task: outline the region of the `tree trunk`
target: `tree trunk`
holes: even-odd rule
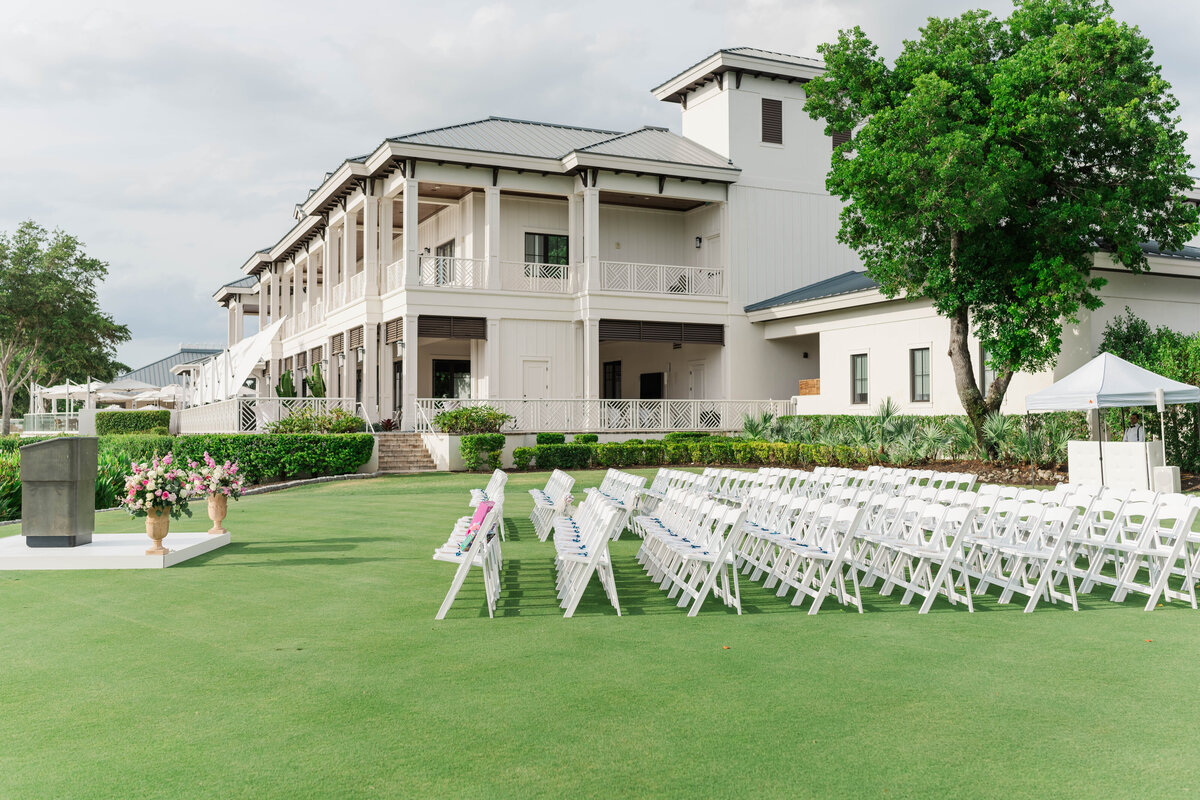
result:
[[[1013,374],[1011,370],[999,372],[988,389],[985,398],[978,385],[969,344],[969,315],[965,306],[950,317],[950,333],[948,354],[954,369],[956,390],[968,418],[975,432],[977,443],[981,449],[986,448],[983,425],[986,418],[999,410]]]
[[[0,391],[0,435],[6,436],[10,435],[11,429],[11,417],[13,397],[13,391]]]

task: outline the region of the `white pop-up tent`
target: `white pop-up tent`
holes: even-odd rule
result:
[[[1109,353],[1103,353],[1047,388],[1026,397],[1026,412],[1069,411],[1158,405],[1159,390],[1166,405],[1200,403],[1200,388],[1169,379],[1133,364]]]
[[[1166,378],[1108,353],[1102,353],[1091,361],[1045,389],[1026,397],[1026,412],[1071,411],[1144,406],[1155,406],[1160,412],[1168,405],[1200,403],[1200,388]],[[1101,442],[1095,446],[1101,484],[1105,486],[1105,450],[1110,447],[1132,447],[1133,444]],[[1144,458],[1145,486],[1150,487],[1153,466],[1145,445],[1138,445],[1139,462]],[[1164,458],[1164,442],[1158,442],[1155,463],[1162,466]]]

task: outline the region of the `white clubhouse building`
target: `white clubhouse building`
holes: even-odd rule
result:
[[[495,117],[386,139],[373,152],[341,163],[297,207],[295,225],[273,245],[250,256],[242,277],[213,294],[228,311],[230,348],[276,325],[253,355],[256,393],[267,396],[285,370],[299,380],[321,363],[329,397],[355,398],[374,421],[390,417],[411,430],[452,398],[486,401],[516,414],[525,430],[734,428],[745,411],[767,408],[812,413],[864,413],[889,396],[909,413],[960,413],[947,347],[949,324],[925,303],[886,299],[876,290],[854,253],[836,241],[840,201],[824,189],[833,142],[804,111],[804,84],[823,69],[819,60],[735,47],[715,53],[652,90],[657,99],[680,105],[683,136],[655,126],[620,132]],[[1152,322],[1190,331],[1200,328],[1200,248],[1151,256],[1152,276],[1109,273],[1102,308],[1068,331],[1057,374],[1068,372],[1094,354],[1105,322],[1128,306]],[[1024,395],[1054,380],[1047,374],[1016,376],[1006,405],[1019,411]]]

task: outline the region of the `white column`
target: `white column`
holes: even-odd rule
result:
[[[328,316],[331,307],[332,297],[332,287],[335,282],[338,262],[338,245],[336,229],[328,225],[325,232],[322,284],[323,300],[326,316]]]
[[[372,195],[366,195],[363,214],[364,226],[363,262],[365,296],[369,297],[378,296],[379,290],[379,198]]]
[[[405,264],[405,286],[415,286],[419,284],[419,265],[418,206],[419,202],[418,189],[418,182],[414,179],[406,179],[404,183],[403,204],[403,240]]]
[[[379,366],[379,379],[378,396],[379,418],[382,419],[391,417],[393,413],[392,374],[392,353],[395,346],[386,344],[386,330],[382,328],[377,343],[377,362]]]
[[[419,352],[417,332],[418,314],[406,314],[403,318],[405,344],[402,371],[402,386],[403,398],[402,402],[404,429],[414,430],[416,419],[416,401],[418,397]],[[405,238],[407,243],[408,234],[406,229]]]
[[[587,292],[598,291],[600,287],[599,260],[599,191],[595,186],[584,189],[583,194],[583,216],[584,252],[586,283]]]
[[[487,289],[500,289],[500,191],[498,187],[485,187],[484,240],[484,250],[487,274]]]
[[[368,416],[372,422],[377,422],[381,417],[381,410],[379,404],[379,377],[378,372],[379,362],[379,323],[367,323],[365,327],[363,345],[365,349],[362,362],[363,380],[363,397],[362,402]]]
[[[307,311],[312,309],[315,303],[316,298],[315,293],[315,274],[314,257],[310,251],[306,256],[304,279],[304,309]]]
[[[346,281],[356,272],[357,254],[357,212],[346,211],[343,226],[341,283]]]
[[[283,297],[283,283],[282,268],[276,265],[273,269],[272,290],[273,294],[272,299],[272,322],[277,322],[282,316],[284,312]],[[277,376],[279,373],[273,373]]]
[[[227,346],[231,347],[239,341],[240,337],[237,331],[237,312],[238,304],[236,300],[229,300],[227,307]]]
[[[341,372],[341,396],[352,398],[356,397],[356,388],[357,348],[351,348],[350,343],[349,331],[344,331],[343,342],[345,357]]]
[[[567,197],[568,220],[568,256],[569,272],[576,287],[580,287],[579,273],[581,265],[581,233],[579,223],[579,213],[581,202],[580,194],[573,193]]]
[[[500,320],[496,318],[487,318],[487,340],[485,344],[485,365],[486,391],[484,396],[490,399],[500,399]]]
[[[300,269],[298,264],[293,263],[292,269],[289,275],[289,294],[288,298],[289,306],[289,314],[294,321],[298,316],[301,305],[300,296],[300,287],[299,283]],[[298,332],[293,322],[293,333]]]
[[[600,395],[601,372],[599,350],[598,320],[586,318],[583,322],[583,348],[584,356],[583,360],[584,378],[584,399],[598,399]]]
[[[394,198],[385,196],[381,201],[379,218],[380,238],[380,263],[381,269],[386,269],[395,259],[393,253],[394,223],[393,215],[394,209]],[[395,288],[386,285],[387,289]]]

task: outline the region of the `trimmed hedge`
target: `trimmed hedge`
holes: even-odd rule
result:
[[[476,471],[482,469],[495,469],[501,466],[502,455],[507,436],[500,433],[465,434],[460,440],[460,453],[467,471]]]
[[[565,443],[565,433],[542,432],[536,434],[536,445],[553,445]]]
[[[820,466],[861,466],[876,462],[877,455],[868,448],[800,443],[776,443],[716,437],[706,437],[698,440],[631,440],[620,443],[543,445],[514,449],[513,465],[514,469],[583,469],[593,467],[615,468],[670,465],[719,465],[807,467]]]
[[[580,433],[573,436],[573,443],[581,444],[598,443],[598,435],[593,433]]]
[[[96,414],[96,429],[98,435],[147,433],[158,427],[168,427],[170,418],[170,412],[166,410],[130,410],[128,411],[101,411]]]

